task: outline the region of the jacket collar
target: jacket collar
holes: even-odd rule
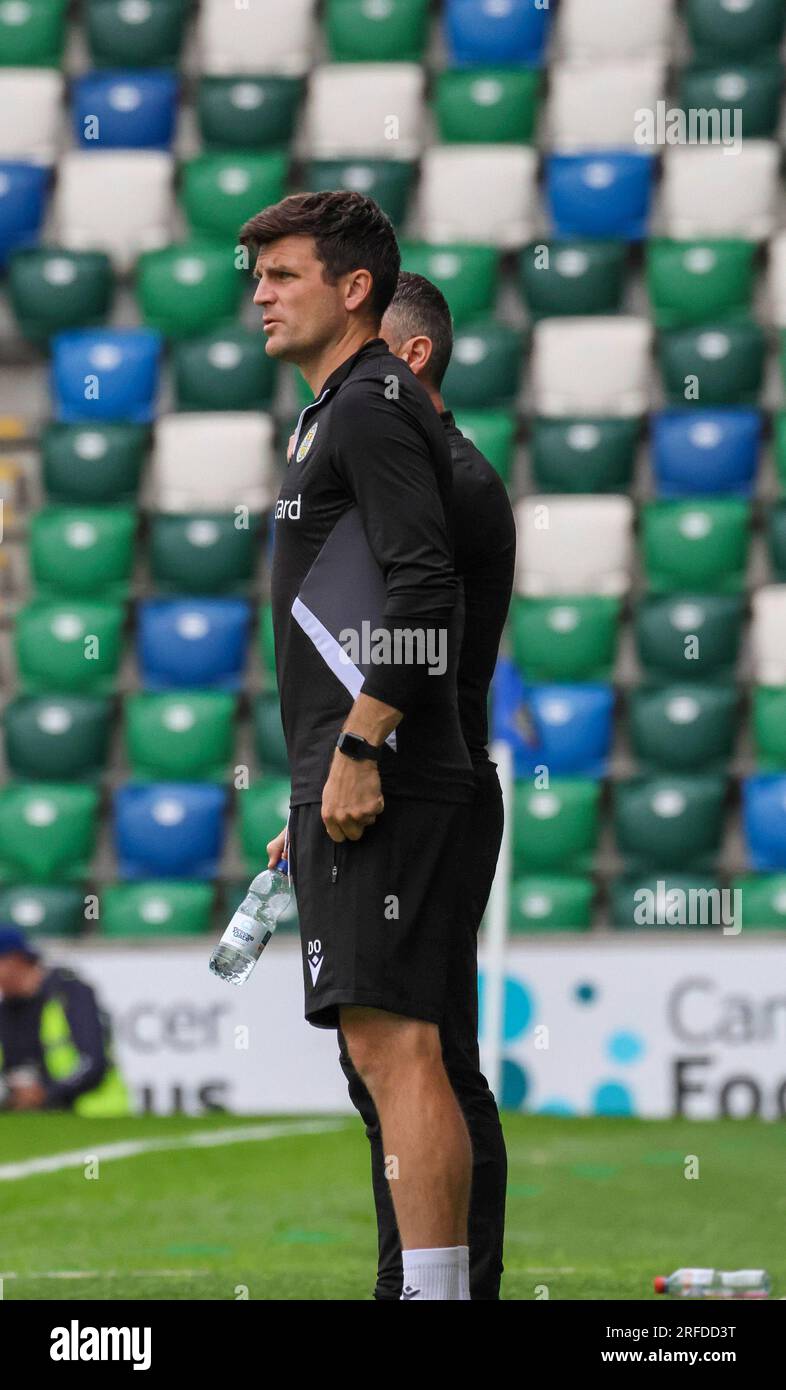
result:
[[[334,391],[345,381],[361,358],[381,355],[390,351],[387,344],[382,338],[378,337],[367,342],[357,351],[343,362],[324,382],[318,396],[322,397],[327,390]]]

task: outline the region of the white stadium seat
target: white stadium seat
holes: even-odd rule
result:
[[[59,243],[71,250],[100,249],[110,254],[117,272],[128,273],[141,252],[160,248],[171,242],[174,210],[172,186],[174,170],[173,156],[155,151],[118,150],[89,152],[69,151],[60,160],[55,201],[55,218]]]
[[[323,64],[312,72],[306,109],[306,147],[310,158],[378,157],[404,161],[416,159],[422,149],[424,124],[424,70],[419,64],[403,63],[356,64]]]
[[[530,597],[594,595],[621,596],[629,590],[631,578],[634,504],[628,496],[582,495],[535,495],[522,500],[516,505],[517,546],[516,591]]]
[[[431,243],[454,242],[484,243],[507,250],[519,247],[535,235],[538,223],[537,156],[533,149],[524,145],[437,145],[428,149],[423,157],[420,196],[420,225],[422,238]]]
[[[202,0],[197,26],[197,38],[200,72],[206,75],[228,76],[258,74],[303,75],[309,68],[313,58],[315,0],[247,0],[244,6],[232,0]]]
[[[590,61],[617,58],[646,56],[665,60],[670,52],[675,13],[675,0],[561,0],[558,19],[559,53],[568,61]]]
[[[153,508],[158,511],[171,513],[199,511],[232,512],[238,506],[245,506],[253,513],[265,510],[272,504],[276,490],[273,441],[274,427],[272,416],[255,412],[220,412],[171,414],[160,417],[155,430],[152,477]]]
[[[773,323],[780,328],[786,328],[786,231],[781,231],[771,241],[769,251],[769,272],[768,287],[770,299],[770,311]]]
[[[718,146],[676,146],[667,148],[664,157],[662,222],[664,234],[676,239],[703,237],[740,237],[761,241],[772,234],[776,224],[780,149],[774,141],[748,140],[736,151]]]
[[[0,159],[30,162],[42,165],[52,164],[56,161],[59,133],[65,117],[60,107],[63,90],[63,76],[58,70],[45,68],[15,69],[0,69]]]
[[[652,329],[648,319],[623,316],[583,316],[541,320],[535,327],[533,339],[532,369],[533,406],[536,415],[559,417],[577,415],[629,417],[645,414],[649,401],[650,352]]]
[[[752,609],[751,640],[753,675],[755,683],[767,686],[786,686],[786,584],[764,586],[752,595]]]
[[[550,92],[547,110],[547,141],[555,151],[569,153],[590,150],[636,148],[637,112],[641,110],[654,111],[658,100],[663,98],[666,82],[665,66],[656,60],[639,59],[624,61],[598,61],[591,64],[555,63],[550,70]]]

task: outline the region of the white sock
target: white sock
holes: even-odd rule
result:
[[[468,1246],[403,1250],[403,1291],[400,1301],[423,1300],[457,1301],[469,1298],[468,1285]]]

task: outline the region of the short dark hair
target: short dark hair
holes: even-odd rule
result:
[[[402,271],[399,276],[397,287],[388,309],[389,313],[395,314],[397,325],[404,339],[420,335],[428,336],[432,343],[432,355],[424,375],[436,388],[440,387],[452,355],[454,341],[452,316],[447,301],[439,288],[426,278],[416,273]]]
[[[286,236],[309,236],[313,238],[318,259],[324,264],[326,283],[335,284],[340,276],[360,268],[369,270],[373,281],[368,307],[380,322],[394,294],[400,268],[400,253],[392,222],[374,200],[354,191],[323,191],[295,194],[265,208],[245,223],[239,234],[240,243],[251,247],[257,256],[262,248]]]

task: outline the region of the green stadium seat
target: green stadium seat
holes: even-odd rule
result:
[[[159,513],[152,518],[149,551],[152,576],[157,589],[163,592],[206,595],[244,592],[252,581],[260,552],[260,519],[251,518],[247,527],[237,527],[232,513],[195,513],[175,515]]]
[[[307,165],[302,185],[305,190],[314,191],[346,190],[359,192],[374,199],[396,226],[403,223],[406,217],[409,197],[414,180],[416,167],[414,163],[394,160],[350,158],[341,160],[314,160]]]
[[[193,232],[218,239],[222,244],[222,254],[230,268],[234,268],[232,258],[227,255],[227,247],[236,246],[238,232],[242,224],[262,208],[284,197],[289,159],[289,152],[271,151],[255,153],[235,151],[198,155],[183,162],[181,198],[183,211]]]
[[[514,413],[501,410],[458,410],[454,417],[457,426],[488,460],[506,484],[510,483],[514,454],[517,420]]]
[[[680,404],[714,405],[756,403],[762,386],[766,347],[765,333],[760,325],[752,322],[724,322],[694,327],[667,329],[660,336],[660,364],[666,393],[672,402]]]
[[[278,835],[286,824],[289,812],[290,784],[288,778],[268,777],[237,793],[236,802],[238,830],[241,852],[245,859],[247,874],[252,877],[267,866],[266,844]]]
[[[636,418],[557,418],[537,417],[532,421],[530,446],[533,474],[538,488],[547,493],[618,493],[628,491],[633,479],[637,446],[641,431],[641,422]]]
[[[256,753],[262,771],[267,774],[289,777],[290,772],[287,749],[281,719],[279,698],[277,693],[259,695],[254,702],[253,710]]]
[[[99,794],[94,787],[43,782],[35,784],[13,784],[0,789],[0,881],[7,882],[33,877],[42,881],[79,879],[85,877],[95,843]]]
[[[58,884],[21,883],[0,888],[0,921],[17,926],[33,939],[37,937],[77,937],[85,924],[85,902],[82,890],[76,885]]]
[[[453,408],[479,409],[510,406],[516,399],[520,383],[522,355],[522,333],[508,325],[490,318],[484,318],[460,326],[455,335],[453,355],[443,382],[443,394]]]
[[[708,897],[708,893],[720,893],[719,880],[708,874],[664,873],[658,874],[622,875],[610,885],[610,926],[614,929],[652,931],[677,928],[684,931],[688,925],[684,919],[687,915],[692,927],[709,929],[722,925],[714,921],[712,904],[721,900]],[[691,899],[691,894],[701,895]]]
[[[721,770],[732,757],[739,712],[739,697],[734,687],[718,684],[686,684],[636,689],[630,694],[629,725],[632,750],[645,772]]]
[[[153,3],[142,3],[126,0],[88,0],[86,11],[87,38],[95,68],[177,67],[186,19],[189,11],[189,0],[157,0]]]
[[[666,238],[653,238],[646,243],[647,283],[657,325],[662,328],[699,325],[710,319],[720,320],[745,316],[749,310],[755,286],[755,242],[738,239],[677,241]]]
[[[559,931],[585,932],[590,929],[594,888],[591,878],[577,875],[535,874],[519,876],[513,879],[510,886],[510,914],[509,927],[512,934]]]
[[[265,690],[271,693],[277,690],[277,684],[274,634],[272,616],[272,608],[269,602],[260,606],[258,636],[259,651],[263,673],[263,685]]]
[[[426,243],[403,242],[401,246],[402,269],[425,277],[437,285],[447,299],[455,325],[462,325],[475,318],[493,311],[496,299],[499,273],[499,251],[494,247],[462,245],[430,245]]]
[[[278,147],[287,148],[292,142],[298,110],[303,92],[303,79],[282,75],[249,74],[241,76],[202,76],[197,87],[197,113],[203,144],[209,150],[260,150]]]
[[[60,68],[62,63],[68,0],[5,0],[0,6],[0,67]]]
[[[429,15],[429,0],[328,0],[325,19],[325,35],[331,59],[335,62],[402,62],[417,63],[422,60],[427,39]]]
[[[649,777],[636,777],[615,782],[612,789],[613,822],[617,846],[629,869],[670,870],[691,869],[699,871],[712,868],[721,843],[725,806],[725,780],[721,775],[671,773]]]
[[[124,612],[122,604],[95,600],[33,600],[17,612],[14,634],[16,657],[21,685],[26,693],[112,693],[122,651]]]
[[[211,930],[214,888],[212,883],[183,880],[153,880],[142,882],[109,885],[102,891],[100,902],[100,920],[101,934],[106,937],[130,937],[134,938],[201,935]]]
[[[777,132],[783,74],[783,69],[778,61],[773,61],[736,65],[733,58],[728,65],[711,67],[693,64],[682,69],[677,106],[683,109],[742,112],[739,118],[732,114],[729,121],[739,120],[744,139],[773,138]]]
[[[541,76],[536,68],[473,68],[466,70],[445,70],[437,78],[434,108],[440,141],[448,143],[531,143],[535,137]]]
[[[758,769],[763,772],[775,772],[786,771],[786,688],[759,686],[752,693],[752,708],[751,727]]]
[[[781,494],[786,494],[786,410],[778,410],[772,416],[773,430],[774,459],[779,487]]]
[[[628,244],[622,241],[572,240],[533,241],[522,251],[519,264],[521,290],[531,314],[535,318],[565,315],[612,314],[620,310],[624,288]]]
[[[136,291],[141,315],[147,324],[174,339],[205,333],[224,321],[233,319],[237,314],[245,283],[244,277],[239,273],[227,248],[196,241],[174,245],[145,253],[139,258]]]
[[[732,892],[740,892],[742,930],[743,934],[749,929],[786,931],[786,874],[780,873],[764,874],[740,876],[733,880],[731,886]]]
[[[552,778],[548,789],[537,789],[532,782],[516,782],[514,789],[512,840],[514,870],[516,874],[560,871],[579,872],[589,869],[598,834],[598,810],[601,787],[600,781],[582,778]]]
[[[634,633],[639,660],[650,678],[660,681],[680,680],[703,681],[731,677],[738,656],[745,601],[738,595],[681,594],[677,595],[646,595],[638,601],[634,615]]]
[[[196,690],[158,693],[140,692],[131,694],[124,700],[125,738],[126,752],[133,776],[140,781],[205,781],[224,782],[229,774],[234,745],[236,696],[227,692]]]
[[[207,335],[175,344],[172,353],[172,370],[178,410],[217,411],[270,410],[277,378],[276,362],[266,354],[264,336],[257,328],[256,333],[239,325],[217,329]]]
[[[109,599],[121,599],[127,597],[132,573],[137,513],[131,506],[87,507],[48,506],[32,517],[29,532],[29,554],[31,573],[39,597],[101,597]]]
[[[248,879],[243,879],[228,885],[223,897],[222,921],[228,923],[248,893]],[[293,891],[288,907],[278,919],[276,925],[276,934],[297,934],[299,928],[296,901]],[[262,867],[266,867],[266,856]]]
[[[731,3],[727,0],[687,0],[685,15],[690,39],[694,49],[694,57],[702,61],[742,61],[746,58],[777,50],[783,36],[786,13],[781,0],[744,0]]]
[[[6,758],[13,774],[20,779],[88,780],[98,777],[106,764],[110,730],[110,702],[102,697],[57,695],[53,696],[18,696],[9,703],[4,712]]]
[[[649,587],[652,592],[677,592],[684,589],[723,593],[739,592],[744,585],[750,538],[750,504],[746,501],[734,498],[701,498],[688,501],[658,501],[645,504],[641,511],[641,545],[643,562]]]
[[[10,301],[22,335],[36,343],[43,343],[53,334],[70,328],[100,325],[110,311],[113,288],[113,274],[109,256],[100,251],[72,251],[59,248],[35,247],[16,251],[10,258],[8,269],[8,288]]]
[[[149,435],[148,426],[122,422],[115,423],[93,422],[86,424],[51,423],[45,427],[41,439],[41,459],[43,484],[51,501],[66,504],[111,504],[136,499]]]
[[[580,596],[568,598],[528,598],[514,595],[510,615],[513,657],[517,667],[526,680],[540,682],[583,682],[609,680],[615,661],[621,604],[620,599],[602,596]]]
[[[772,506],[767,516],[767,534],[770,562],[772,567],[774,579],[780,582],[786,582],[786,502],[779,502]]]

